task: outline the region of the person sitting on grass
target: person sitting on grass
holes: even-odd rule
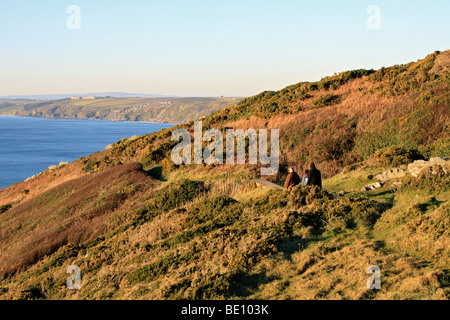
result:
[[[307,182],[306,186],[312,186],[314,185],[320,187],[318,188],[322,188],[322,185],[321,172],[316,168],[314,163],[311,163],[310,172],[308,173]]]
[[[308,176],[309,170],[305,170],[304,173],[304,175],[302,179],[301,185],[306,185],[308,180]]]
[[[300,178],[298,174],[293,170],[295,169],[291,167],[287,169],[289,173],[286,179],[284,186],[285,189],[288,189],[297,185],[300,183]]]

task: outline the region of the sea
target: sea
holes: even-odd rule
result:
[[[90,120],[52,119],[6,116],[0,116],[0,189],[7,187],[24,180],[45,170],[50,166],[57,165],[61,162],[71,162],[81,157],[89,155],[97,151],[104,150],[106,146],[126,137],[139,136],[171,127],[176,124],[162,123],[137,122]]]

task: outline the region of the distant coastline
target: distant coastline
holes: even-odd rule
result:
[[[236,104],[241,98],[224,97],[216,98],[122,98],[103,97],[96,99],[68,99],[41,101],[18,100],[0,100],[0,115],[23,117],[55,119],[69,119],[118,121],[135,122],[160,123],[185,123],[209,115],[214,112]]]
[[[6,118],[10,117],[11,118],[19,118],[38,119],[59,120],[73,120],[88,121],[92,121],[113,122],[117,122],[134,123],[138,123],[159,124],[165,124],[174,126],[182,123],[178,122],[177,123],[169,122],[147,121],[125,120],[118,120],[98,119],[94,119],[90,118],[86,119],[78,118],[62,118],[48,117],[26,116],[16,115],[4,114],[0,114],[0,117]]]

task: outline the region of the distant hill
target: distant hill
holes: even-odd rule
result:
[[[236,103],[239,98],[122,98],[115,98],[109,97],[92,100],[84,99],[77,100],[67,99],[39,101],[17,100],[8,100],[0,101],[0,115],[10,115],[32,117],[68,119],[90,119],[124,121],[138,121],[157,122],[184,123],[210,114],[215,111],[222,109]]]
[[[67,94],[58,94],[36,95],[20,95],[0,96],[0,100],[55,100],[66,99],[75,96],[87,96],[104,97],[109,96],[107,97],[124,98],[158,98],[177,97],[172,95],[148,94],[134,93],[112,92],[99,92],[101,93]]]
[[[194,132],[193,121],[143,136],[120,140],[102,151],[46,171],[33,178],[0,191],[0,299],[222,299],[391,300],[450,299],[450,169],[445,158],[450,156],[450,51],[435,52],[416,62],[373,70],[354,70],[327,77],[319,81],[298,83],[276,92],[268,91],[245,99],[203,118],[203,130],[215,128],[223,132],[228,128],[280,129],[280,171],[275,175],[264,178],[281,185],[287,176],[287,166],[293,166],[301,173],[313,160],[323,175],[323,190],[313,186],[297,186],[288,190],[274,190],[258,186],[253,180],[260,177],[260,165],[175,165],[171,160],[171,150],[178,143],[171,140],[173,131],[182,128]],[[67,270],[73,264],[81,269],[81,290],[69,290],[66,286]],[[367,285],[372,265],[380,269],[381,289],[370,289]],[[408,169],[412,164],[416,168],[425,163],[433,164],[414,176]],[[390,178],[381,182],[379,177]]]

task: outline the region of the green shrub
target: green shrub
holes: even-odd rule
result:
[[[221,195],[210,198],[206,198],[197,204],[189,211],[188,216],[184,225],[186,227],[190,227],[198,225],[212,220],[216,220],[222,224],[227,225],[234,223],[239,217],[241,210],[239,203],[235,200],[227,196]]]
[[[353,79],[360,78],[364,76],[369,75],[375,72],[373,69],[369,70],[361,69],[357,69],[359,70],[354,70],[342,72],[338,74],[321,79],[317,84],[318,88],[326,90],[331,89],[333,90]]]
[[[315,98],[312,102],[313,106],[317,108],[319,108],[331,105],[337,103],[339,100],[339,96],[330,94],[325,94]]]
[[[164,157],[164,152],[160,149],[156,149],[158,150],[153,150],[141,157],[140,161],[144,168],[145,168],[157,162],[162,160]]]
[[[150,282],[158,278],[166,273],[170,269],[176,268],[178,266],[183,263],[186,263],[190,261],[199,257],[200,253],[198,249],[193,245],[189,251],[183,254],[178,254],[170,253],[154,262],[148,265],[141,267],[127,275],[127,278],[131,285],[143,282]]]
[[[7,204],[5,205],[1,205],[0,208],[0,214],[1,214],[9,210],[12,206],[11,204]]]
[[[195,280],[184,279],[174,284],[172,284],[163,289],[163,295],[165,299],[176,300],[182,299],[205,300],[222,300],[229,297],[229,291],[232,285],[232,280],[233,274],[220,274],[216,273],[214,274],[209,274],[204,277],[193,279]],[[190,292],[186,296],[186,291]]]
[[[36,300],[45,299],[45,295],[44,295],[39,287],[35,286],[34,287],[30,287],[19,292],[19,296],[15,298],[18,300]]]
[[[169,254],[153,263],[139,268],[128,275],[127,277],[131,285],[133,285],[142,282],[150,282],[162,275],[166,273],[169,268],[175,267],[180,263],[179,258],[173,254]]]
[[[285,207],[288,202],[288,199],[285,194],[275,191],[270,191],[265,195],[254,199],[251,205],[254,210],[261,213],[269,213],[276,209]]]
[[[192,284],[193,291],[188,298],[189,299],[199,300],[212,299],[216,300],[220,299],[224,299],[228,296],[227,294],[231,285],[231,280],[229,275],[225,274],[226,275],[218,274],[208,275],[205,278],[199,279]]]
[[[97,168],[100,164],[100,162],[98,161],[91,161],[87,163],[83,170],[86,173],[90,172]]]
[[[328,230],[341,230],[347,228],[353,228],[358,226],[372,227],[380,215],[375,203],[363,196],[347,198],[335,198],[327,192],[316,187],[310,187],[298,186],[293,188],[290,193],[290,205],[300,208],[295,214],[294,228],[311,227],[313,233],[321,233],[324,227]]]
[[[155,195],[153,203],[148,206],[149,210],[153,210],[157,209],[164,212],[178,207],[192,200],[198,196],[206,191],[205,187],[203,182],[189,180],[187,179],[182,181],[172,183],[161,190]]]
[[[446,139],[438,140],[431,146],[430,157],[450,157],[450,137]]]
[[[384,148],[377,151],[368,159],[367,163],[372,166],[399,166],[399,165],[411,163],[416,160],[424,159],[422,155],[418,151],[413,149],[411,150],[399,147],[387,147],[389,148]]]
[[[325,199],[327,200],[332,199],[332,195],[325,190],[320,188],[316,186],[306,186],[298,185],[289,190],[289,204],[296,207],[301,206],[310,205],[315,201],[319,199]]]

